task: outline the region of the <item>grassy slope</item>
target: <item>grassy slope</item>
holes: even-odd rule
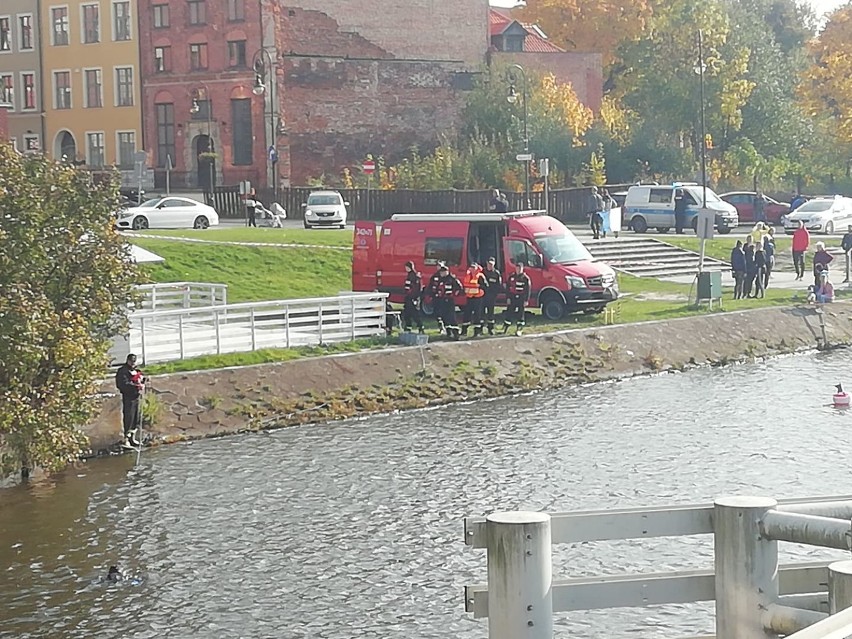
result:
[[[142,232],[144,234],[220,241],[237,242],[279,243],[311,245],[338,246],[350,248],[352,244],[353,233],[351,229],[316,229],[312,230],[233,227],[210,230],[153,230]]]

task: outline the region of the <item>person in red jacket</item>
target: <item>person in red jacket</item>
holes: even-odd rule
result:
[[[804,256],[808,249],[810,240],[810,236],[802,221],[799,221],[798,228],[794,231],[792,241],[792,252],[794,267],[796,271],[796,280],[802,280],[805,272],[805,265]]]

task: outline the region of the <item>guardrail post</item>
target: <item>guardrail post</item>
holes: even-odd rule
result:
[[[323,307],[321,301],[318,306],[318,322],[319,344],[322,345],[323,343]]]
[[[833,562],[828,567],[829,612],[832,615],[852,606],[852,561],[848,560]]]
[[[151,309],[152,311],[156,310],[157,302],[157,288],[155,284],[154,286],[151,290]],[[144,305],[143,303],[143,307],[144,309]]]
[[[764,628],[763,614],[778,597],[778,542],[761,537],[760,522],[765,513],[777,506],[777,501],[771,498],[729,496],[716,499],[714,505],[715,593],[716,599],[716,636],[722,639],[763,639],[777,636]]]
[[[290,333],[290,310],[289,306],[285,306],[285,344],[286,348],[290,348],[291,344]]]
[[[184,288],[183,303],[184,308],[191,308],[191,285],[187,284]]]
[[[350,324],[351,328],[350,333],[350,341],[354,341],[356,337],[355,307],[355,299],[353,295],[350,299]]]
[[[527,512],[498,512],[486,517],[488,590],[489,604],[488,623],[489,639],[553,639],[553,629],[551,538],[550,517],[547,513]]]
[[[178,316],[179,330],[179,346],[180,358],[181,360],[185,359],[184,340],[183,314]]]
[[[251,347],[252,351],[257,350],[256,345],[255,320],[255,312],[254,308],[250,308],[250,319],[251,341]]]
[[[145,321],[144,317],[140,318],[141,349],[141,362],[144,366],[147,362],[146,353],[145,328]]]
[[[216,341],[216,349],[217,355],[221,353],[221,347],[220,328],[219,315],[218,311],[214,310],[215,333]]]

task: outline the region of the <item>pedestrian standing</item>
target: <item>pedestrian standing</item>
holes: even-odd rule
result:
[[[762,242],[760,242],[755,244],[754,259],[754,295],[751,297],[758,298],[763,298],[765,289],[764,288],[766,265],[766,260]]]
[[[497,296],[502,292],[503,288],[502,276],[500,272],[496,267],[496,258],[490,257],[483,272],[487,285],[483,301],[483,319],[487,328],[489,335],[493,335],[495,326],[495,305]]]
[[[439,268],[439,277],[434,292],[435,310],[449,337],[458,340],[460,336],[460,331],[456,317],[456,296],[463,295],[463,288],[458,279],[450,273],[446,264],[442,264]]]
[[[745,255],[743,249],[743,244],[741,240],[737,240],[734,248],[732,249],[730,261],[734,280],[734,300],[743,298],[744,285],[746,274],[746,266]]]
[[[823,242],[816,242],[816,251],[813,257],[813,264],[814,286],[815,290],[818,290],[821,284],[821,273],[828,270],[829,265],[833,260],[833,256],[825,250],[825,246]]]
[[[603,220],[603,212],[604,202],[602,196],[600,195],[596,186],[591,186],[592,202],[592,210],[590,218],[590,226],[593,235],[593,239],[599,239]]]
[[[850,261],[852,261],[852,225],[849,225],[846,232],[843,237],[841,243],[841,247],[845,255],[845,278],[842,283],[848,283],[850,280]]]
[[[508,212],[508,201],[505,196],[497,189],[492,190],[492,196],[489,207],[489,210],[493,212],[502,213]]]
[[[403,330],[407,332],[411,331],[413,326],[416,325],[420,334],[425,333],[419,306],[422,292],[422,279],[420,273],[416,271],[414,263],[411,261],[405,262],[406,278],[404,284],[404,303],[402,316],[403,324]]]
[[[753,216],[755,221],[761,222],[765,222],[765,200],[762,191],[758,190],[753,199]]]
[[[515,265],[515,272],[510,275],[507,282],[508,307],[506,317],[504,321],[504,335],[508,330],[513,320],[516,324],[516,335],[522,335],[523,329],[525,325],[525,307],[530,295],[532,286],[530,278],[524,271],[524,266],[522,262],[518,261]]]
[[[798,223],[798,228],[794,231],[792,241],[792,252],[794,267],[797,275],[796,280],[802,280],[804,276],[805,268],[804,256],[809,246],[810,237],[808,231],[805,227],[801,219]]]
[[[743,296],[748,298],[752,297],[751,293],[756,275],[755,254],[755,246],[750,236],[749,238],[748,236],[744,249],[746,272],[745,280],[743,290]]]
[[[768,288],[769,282],[775,263],[775,252],[776,248],[775,244],[774,227],[769,226],[768,232],[763,238],[763,247],[766,264],[763,286],[764,290]]]
[[[437,264],[438,268],[435,273],[431,276],[425,292],[432,298],[434,315],[437,321],[440,334],[441,333],[446,333],[446,328],[443,322],[443,318],[438,308],[440,303],[438,297],[438,293],[441,282],[442,274],[441,267],[445,267],[445,263],[441,261]]]
[[[115,384],[122,397],[123,434],[122,447],[133,448],[142,444],[138,437],[141,420],[141,408],[140,401],[144,387],[145,380],[143,374],[136,366],[137,358],[135,354],[128,354],[125,363],[118,370],[115,377]]]
[[[483,330],[482,303],[488,285],[480,266],[474,262],[469,267],[464,277],[463,284],[464,293],[466,298],[461,328],[461,334],[466,336],[469,327],[473,325],[473,337],[481,336]]]
[[[255,191],[252,190],[249,197],[246,200],[245,204],[246,208],[247,226],[257,227],[256,221],[257,209],[260,203],[255,200]]]
[[[684,232],[686,213],[688,204],[684,190],[681,188],[675,189],[674,204],[675,230],[677,234],[683,234]]]
[[[608,189],[604,188],[602,191],[603,211],[602,218],[603,218],[602,225],[602,237],[606,239],[608,230],[614,233],[618,230],[612,228],[612,221],[611,214],[612,208],[616,206],[614,199],[610,195]]]

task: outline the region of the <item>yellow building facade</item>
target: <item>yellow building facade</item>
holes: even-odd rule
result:
[[[43,0],[39,3],[42,40],[42,74],[45,127],[44,151],[53,158],[76,162],[95,170],[115,165],[127,172],[133,171],[135,153],[142,148],[142,131],[138,25],[136,12],[138,8],[136,0]]]

